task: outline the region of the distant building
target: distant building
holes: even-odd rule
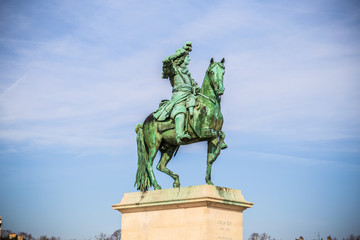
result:
[[[22,236],[16,234],[16,233],[12,233],[10,234],[8,239],[11,240],[24,240]]]
[[[2,216],[0,216],[0,240],[2,237],[2,233],[1,229],[2,221]]]

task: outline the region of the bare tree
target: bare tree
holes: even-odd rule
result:
[[[2,230],[1,235],[2,235],[1,238],[4,239],[8,239],[10,234],[11,234],[11,230]]]
[[[107,234],[101,233],[98,235],[94,237],[98,240],[110,240],[111,238],[106,235]]]
[[[249,238],[248,240],[259,240],[260,238],[259,239],[260,235],[257,233],[252,233]]]
[[[31,234],[23,232],[19,232],[21,233],[18,233],[18,235],[23,237],[24,240],[35,240],[35,239]]]
[[[270,235],[266,233],[262,233],[260,236],[260,240],[275,240],[273,237],[272,239]]]
[[[250,240],[275,240],[273,237],[272,239],[270,235],[266,233],[262,233],[261,235],[257,233],[252,233],[249,239]]]
[[[114,240],[121,240],[121,229],[116,230],[111,236],[111,239]]]
[[[354,234],[350,234],[346,239],[347,240],[360,240],[360,235],[356,236]]]
[[[41,236],[40,235],[40,240],[60,240],[60,237],[53,237],[55,236],[48,237],[45,235]]]

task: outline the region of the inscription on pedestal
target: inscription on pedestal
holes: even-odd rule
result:
[[[222,240],[232,240],[232,238],[227,236],[231,234],[231,230],[232,222],[230,221],[224,221],[220,220],[216,222],[219,228],[221,235],[217,236],[217,239]]]

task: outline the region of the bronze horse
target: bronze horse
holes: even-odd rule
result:
[[[215,62],[211,59],[210,64],[206,72],[201,88],[200,92],[197,96],[193,117],[187,119],[187,129],[190,136],[190,139],[180,144],[185,145],[197,142],[204,141],[208,142],[207,164],[206,175],[206,183],[213,185],[211,181],[211,170],[213,162],[216,160],[220,153],[221,149],[225,147],[224,141],[225,135],[222,130],[223,120],[220,103],[222,94],[224,93],[223,76],[225,72],[224,59],[220,62]],[[158,184],[153,171],[153,162],[158,151],[162,153],[157,169],[165,173],[174,179],[173,187],[180,187],[179,176],[167,168],[168,163],[178,150],[179,146],[175,139],[175,129],[173,120],[169,119],[166,121],[157,121],[151,113],[145,120],[143,124],[138,124],[135,129],[137,136],[138,166],[135,184],[138,190],[147,191],[152,185],[156,191],[162,187]]]

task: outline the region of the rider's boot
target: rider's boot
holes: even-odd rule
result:
[[[176,115],[175,120],[175,133],[176,137],[175,138],[178,144],[181,144],[183,140],[188,140],[190,139],[190,135],[186,133],[185,133],[184,129],[185,123],[185,115],[184,113],[180,113]]]
[[[192,119],[193,116],[193,111],[194,107],[190,107],[188,108],[189,110],[189,114]]]

